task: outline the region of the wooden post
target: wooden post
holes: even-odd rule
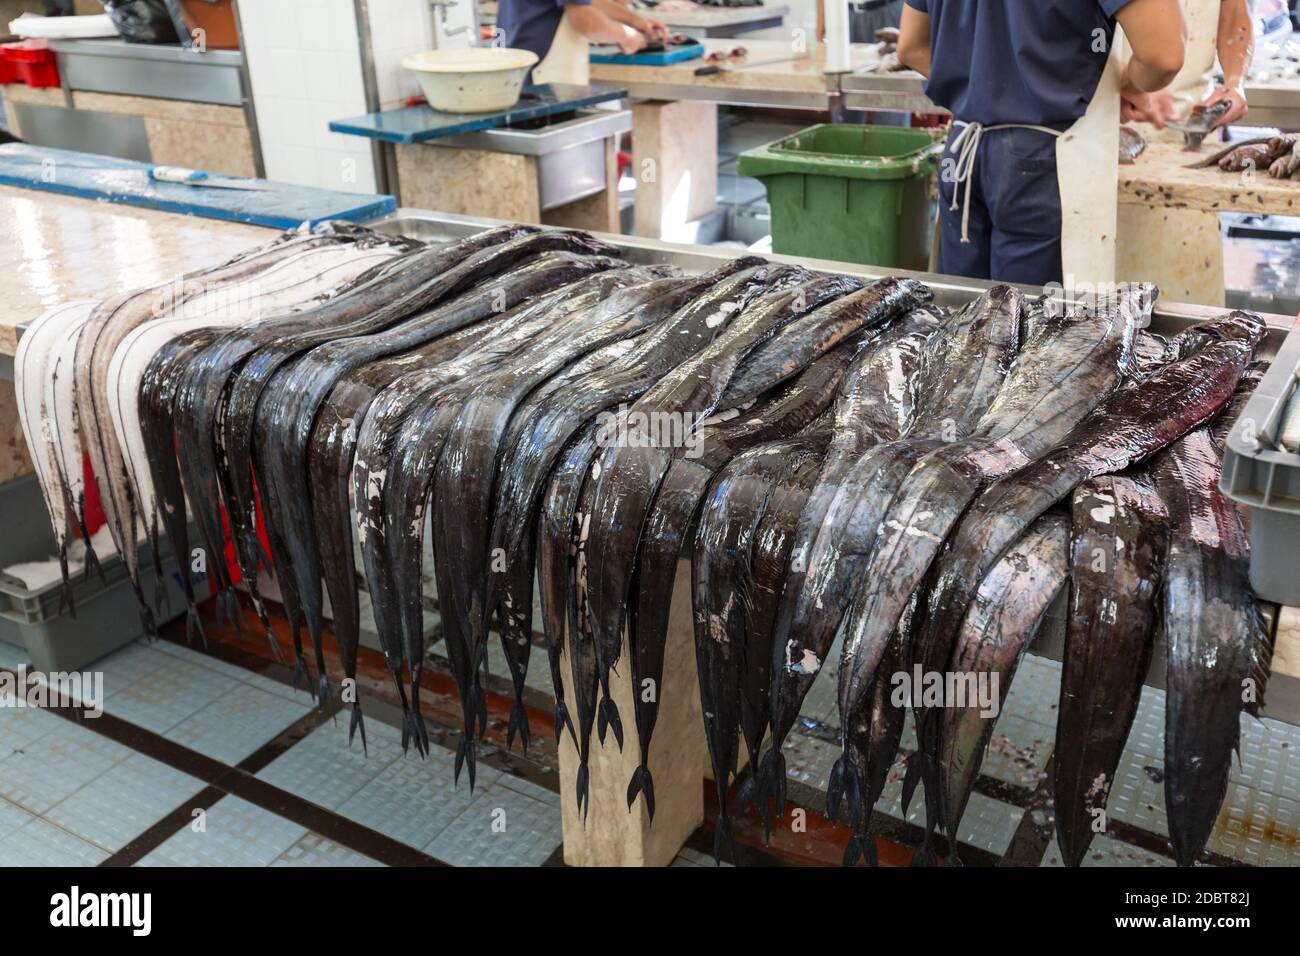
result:
[[[717,185],[717,104],[702,102],[666,102],[651,101],[633,104],[633,173],[637,181],[635,200],[635,231],[638,236],[675,241],[695,241],[688,225],[713,212],[716,207]]]
[[[676,857],[688,836],[704,822],[703,781],[707,759],[698,691],[690,597],[690,564],[680,561],[673,595],[658,717],[651,745],[649,765],[654,781],[656,813],[652,824],[640,796],[629,812],[626,799],[628,782],[639,762],[630,673],[625,650],[616,675],[611,676],[611,689],[624,727],[625,741],[621,753],[611,732],[601,748],[593,728],[589,811],[585,821],[577,808],[575,790],[579,758],[570,736],[565,733],[559,751],[565,863],[571,866],[666,866]],[[576,723],[570,666],[566,655],[562,669],[566,700]]]

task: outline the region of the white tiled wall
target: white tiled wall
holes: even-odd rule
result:
[[[267,178],[304,185],[366,193],[376,192],[376,180],[369,139],[330,133],[328,122],[367,113],[364,90],[358,34],[353,0],[241,0],[240,9],[245,53],[248,63]],[[405,0],[371,0],[371,6],[406,5]]]
[[[375,72],[381,109],[391,109],[401,106],[407,98],[420,94],[420,90],[414,76],[401,68],[400,61],[407,54],[432,48],[431,8],[427,0],[367,0]]]

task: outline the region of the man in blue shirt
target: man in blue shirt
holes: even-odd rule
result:
[[[624,53],[631,54],[644,47],[648,39],[664,39],[669,34],[665,25],[638,15],[617,0],[499,0],[497,24],[504,35],[506,47],[531,50],[544,60],[550,50],[562,17],[567,13],[573,26],[589,42],[617,44]]]
[[[926,76],[927,96],[953,113],[954,122],[940,176],[940,271],[947,274],[1039,285],[1062,281],[1061,250],[1062,211],[1056,159],[1057,138],[1087,113],[1109,59],[1117,21],[1122,27],[1133,53],[1120,78],[1126,113],[1162,125],[1167,118],[1151,94],[1168,86],[1183,64],[1186,29],[1179,0],[905,0],[898,54],[903,63]]]

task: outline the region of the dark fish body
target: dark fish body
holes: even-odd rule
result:
[[[1167,513],[1145,473],[1129,476],[1109,475],[1087,481],[1073,495],[1068,617],[1055,751],[1055,812],[1057,837],[1066,865],[1079,866],[1091,842],[1098,813],[1103,813],[1128,734],[1137,712],[1141,688],[1151,656],[1156,607],[1164,566]]]
[[[940,329],[927,338],[925,353],[914,378],[912,423],[906,439],[868,448],[860,459],[830,460],[804,509],[793,547],[790,573],[782,593],[776,626],[771,699],[773,743],[763,770],[764,781],[782,813],[785,772],[781,749],[807,693],[825,661],[854,594],[853,588],[875,539],[876,530],[904,480],[923,457],[947,442],[965,437],[992,404],[1019,343],[1022,303],[1018,292],[1001,285],[945,319]]]
[[[966,442],[938,450],[919,463],[902,486],[881,525],[877,543],[865,573],[866,585],[853,606],[840,675],[840,696],[842,712],[859,706],[883,650],[904,610],[953,527],[984,484],[1023,467],[1066,437],[1074,426],[1119,385],[1131,359],[1136,316],[1132,308],[1122,305],[1079,316],[1067,316],[1038,330],[1016,358],[997,397]],[[926,627],[916,637],[923,642],[914,656],[924,661],[946,657],[946,647],[926,648],[932,618],[928,615]]]
[[[341,375],[372,360],[419,346],[519,305],[546,296],[584,276],[619,265],[617,260],[549,252],[512,271],[508,279],[489,282],[445,305],[413,317],[380,334],[333,339],[318,346],[275,372],[267,381],[256,404],[253,457],[263,490],[270,484],[289,488],[306,468],[312,428],[321,403]],[[321,642],[323,626],[323,597],[320,556],[308,495],[289,495],[281,498],[283,522],[277,530],[289,553],[289,566],[317,658],[321,706],[328,691]],[[242,372],[236,387],[246,381]]]
[[[1042,517],[992,570],[982,583],[964,621],[952,659],[945,670],[968,680],[984,676],[991,690],[993,679],[997,679],[997,710],[1001,709],[1018,666],[1051,604],[1067,582],[1069,523],[1063,516],[1049,515]],[[968,691],[966,705],[943,708],[940,753],[942,818],[945,822],[951,854],[955,857],[958,829],[997,716],[985,716],[978,701],[972,703]]]
[[[937,571],[936,586],[930,591],[926,631],[936,651],[924,660],[929,665],[945,656],[943,648],[981,579],[1011,543],[1018,539],[1038,516],[1068,495],[1078,484],[1091,477],[1120,471],[1151,456],[1190,429],[1213,418],[1231,398],[1238,379],[1264,330],[1258,320],[1237,316],[1220,323],[1226,336],[1204,346],[1189,358],[1161,368],[1139,387],[1116,390],[1057,445],[1032,463],[992,484],[974,504],[958,529]]]
[[[630,421],[640,414],[652,420],[657,416],[708,416],[714,412],[738,366],[756,346],[776,336],[784,342],[784,327],[802,315],[821,313],[820,325],[838,328],[838,342],[863,329],[874,329],[915,306],[921,297],[919,285],[911,280],[881,280],[871,285],[869,294],[842,306],[842,296],[857,289],[856,283],[825,277],[783,289],[779,287],[740,312],[730,327],[708,348],[656,385],[627,413]],[[595,468],[590,549],[601,558],[592,564],[591,615],[601,659],[602,687],[620,655],[627,598],[638,542],[655,490],[672,463],[672,451],[653,442],[636,442],[635,434],[607,449]],[[612,700],[607,708],[602,704],[602,722],[616,723]],[[775,386],[789,376],[785,371],[769,385]]]
[[[1238,511],[1219,489],[1221,457],[1207,428],[1197,428],[1162,453],[1151,465],[1156,487],[1169,512],[1169,543],[1159,625],[1167,646],[1165,752],[1165,800],[1171,840],[1177,864],[1190,867],[1199,857],[1214,827],[1227,787],[1233,753],[1238,746],[1241,711],[1256,714],[1263,698],[1271,660],[1271,642],[1248,582],[1249,546]]]

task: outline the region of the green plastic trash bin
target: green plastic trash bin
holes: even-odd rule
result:
[[[774,253],[924,271],[928,264],[936,206],[931,178],[944,146],[926,130],[854,125],[822,124],[740,155],[737,172],[760,179],[767,189],[770,207]]]

